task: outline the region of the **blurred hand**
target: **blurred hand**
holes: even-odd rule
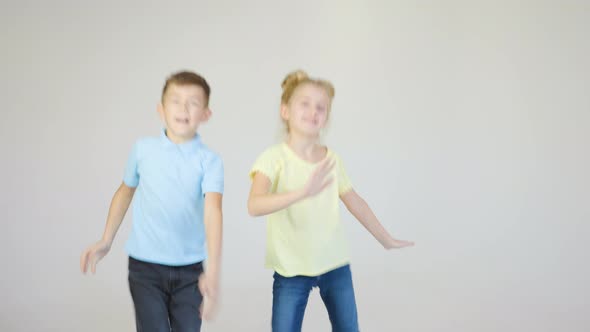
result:
[[[389,250],[390,249],[398,249],[406,247],[413,246],[414,244],[414,242],[402,240],[391,238],[391,239],[384,247]]]
[[[88,265],[90,265],[90,269],[93,275],[96,271],[96,266],[99,261],[109,252],[111,245],[106,240],[101,240],[92,245],[85,250],[82,254],[80,260],[80,267],[81,271],[85,274],[88,269]]]
[[[333,160],[327,159],[317,167],[309,178],[306,184],[303,189],[304,197],[310,197],[314,196],[323,191],[326,187],[332,183],[333,179],[329,175],[333,168],[335,164]]]
[[[199,289],[203,297],[203,300],[201,304],[200,311],[201,318],[204,320],[212,320],[217,313],[218,297],[218,280],[209,276],[205,271],[200,275],[198,283]]]

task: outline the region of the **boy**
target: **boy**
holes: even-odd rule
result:
[[[210,87],[204,78],[195,73],[183,71],[174,74],[167,79],[157,109],[165,127],[160,137],[139,139],[134,145],[125,171],[123,182],[113,197],[102,239],[82,252],[80,263],[82,272],[86,273],[88,266],[94,274],[97,262],[108,253],[116,233],[134,196],[133,212],[134,220],[131,233],[125,248],[129,256],[129,285],[135,309],[137,331],[200,331],[201,318],[209,319],[215,306],[219,281],[222,227],[222,199],[224,179],[222,159],[202,143],[197,130],[200,124],[206,122],[212,114],[208,106]],[[202,263],[207,257],[207,270],[203,269]]]

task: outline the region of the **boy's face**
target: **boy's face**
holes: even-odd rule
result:
[[[167,89],[163,97],[163,101],[158,106],[158,111],[166,126],[167,134],[170,139],[180,142],[192,139],[196,133],[199,125],[209,119],[211,112],[207,104],[207,98],[204,91],[200,86],[194,85],[183,85],[171,84]]]
[[[319,135],[321,129],[324,128],[327,122],[330,104],[331,100],[325,89],[314,84],[304,84],[295,90],[288,104],[281,107],[281,115],[284,120],[288,122],[290,130],[295,131],[306,136],[315,136]]]

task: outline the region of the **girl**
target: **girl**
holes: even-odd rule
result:
[[[250,172],[252,184],[248,202],[249,213],[253,216],[268,215],[266,266],[274,270],[272,321],[272,330],[278,332],[300,331],[311,287],[318,286],[334,331],[358,331],[358,319],[350,268],[346,236],[339,217],[339,198],[364,227],[387,249],[411,246],[412,242],[395,239],[385,230],[366,203],[353,189],[339,156],[332,150],[319,144],[320,133],[327,123],[334,92],[332,84],[327,81],[309,78],[304,71],[297,71],[287,75],[282,84],[283,92],[281,100],[280,115],[286,126],[288,135],[286,141],[270,147],[257,159]]]

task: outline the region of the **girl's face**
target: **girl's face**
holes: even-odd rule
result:
[[[288,103],[281,105],[281,116],[288,124],[289,131],[311,137],[317,137],[326,124],[328,119],[331,100],[326,90],[320,86],[312,83],[306,83],[296,88]]]

